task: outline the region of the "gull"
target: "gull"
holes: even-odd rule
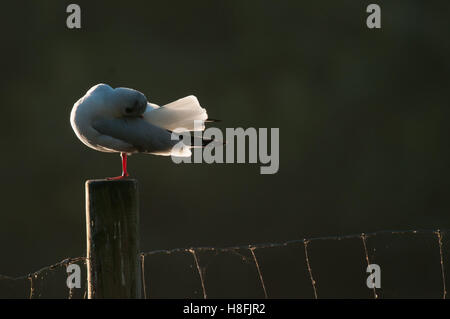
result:
[[[211,140],[196,137],[186,142],[179,133],[193,131],[204,131],[206,122],[212,122],[217,120],[209,120],[206,110],[200,106],[198,99],[192,95],[177,100],[171,103],[161,106],[148,102],[144,94],[134,89],[122,87],[114,88],[106,84],[101,83],[94,86],[88,90],[86,94],[75,103],[72,109],[70,119],[71,125],[77,137],[87,146],[98,151],[112,153],[120,153],[122,160],[122,175],[108,179],[121,179],[129,177],[127,169],[127,156],[136,153],[142,153],[169,156],[187,157],[191,155],[191,148],[198,145],[205,147]],[[182,140],[182,147],[173,147]],[[193,139],[201,139],[200,143]],[[171,137],[175,134],[176,138]]]

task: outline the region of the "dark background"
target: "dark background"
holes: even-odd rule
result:
[[[129,171],[139,180],[141,199],[141,247],[142,251],[189,246],[226,246],[395,229],[450,229],[448,104],[450,26],[448,1],[254,1],[77,1],[82,11],[82,30],[69,30],[65,26],[67,1],[17,1],[3,4],[1,19],[1,111],[0,124],[1,168],[0,274],[19,276],[66,258],[85,255],[84,181],[120,174],[120,156],[96,152],[83,145],[75,136],[68,121],[72,106],[90,87],[98,83],[135,88],[146,94],[149,100],[161,105],[190,94],[196,95],[211,117],[223,120],[217,127],[280,127],[280,171],[274,175],[259,175],[259,164],[175,164],[167,157],[136,155],[129,158]],[[386,269],[383,284],[386,297],[442,297],[442,286],[437,238],[431,231],[428,235],[380,235],[369,242],[369,254]],[[371,291],[365,287],[365,258],[360,238],[339,241],[312,242],[310,255],[320,297],[371,297]],[[270,297],[314,297],[305,268],[303,245],[257,251]],[[263,297],[253,263],[222,252],[216,256],[199,255],[210,297]],[[146,258],[148,284],[154,297],[202,297],[191,255],[175,255]],[[377,2],[382,8],[382,30],[370,30],[365,25],[367,4]],[[0,296],[28,297],[27,282],[21,288],[0,280]],[[40,296],[66,297],[66,292],[55,293],[48,287]],[[444,260],[449,250],[444,241]]]

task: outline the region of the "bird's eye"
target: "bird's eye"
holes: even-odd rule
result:
[[[133,109],[130,107],[126,107],[125,110],[126,113],[128,114],[132,113]]]

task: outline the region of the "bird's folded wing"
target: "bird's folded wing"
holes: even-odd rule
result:
[[[120,140],[132,145],[137,149],[135,151],[152,153],[165,152],[169,152],[176,143],[178,141],[171,141],[171,133],[164,129],[147,122],[140,118],[121,118],[119,119],[101,119],[94,122],[93,127],[100,133]]]

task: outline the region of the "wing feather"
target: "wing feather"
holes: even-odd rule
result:
[[[177,141],[172,141],[170,132],[164,129],[147,122],[139,118],[119,118],[117,119],[101,119],[94,122],[93,127],[100,133],[122,141],[129,144],[133,145],[137,151],[141,152],[157,154],[164,154],[169,153]]]

